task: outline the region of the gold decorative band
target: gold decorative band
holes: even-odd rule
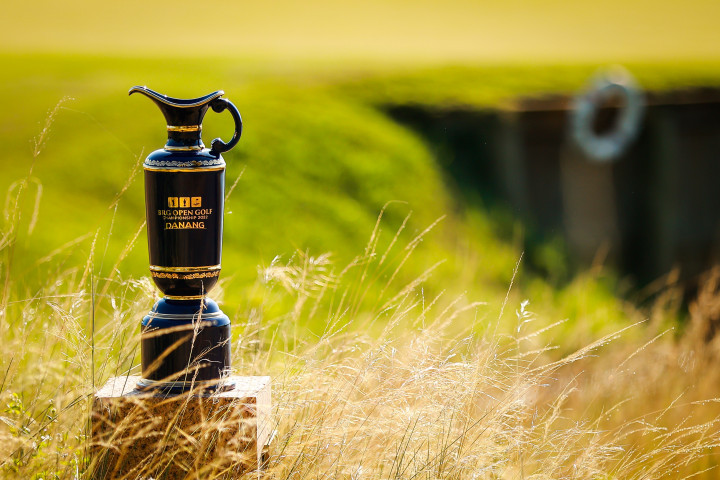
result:
[[[206,167],[195,167],[189,166],[186,168],[171,168],[153,167],[143,166],[144,170],[147,171],[172,172],[185,172],[192,173],[200,171],[206,172],[209,171],[217,171],[224,170],[226,166],[208,168]]]
[[[167,130],[173,132],[195,132],[203,130],[201,125],[180,126],[177,126],[167,125]]]
[[[205,145],[202,144],[195,146],[184,146],[180,147],[172,146],[167,146],[167,145],[163,148],[167,151],[199,151],[203,149]]]
[[[150,158],[146,159],[143,165],[150,168],[154,167],[158,168],[160,167],[164,168],[177,167],[190,167],[194,168],[198,167],[219,166],[225,166],[225,163],[220,157],[202,160],[197,158],[196,159],[188,158],[182,160],[154,160]]]
[[[213,271],[194,273],[185,274],[172,272],[172,273],[159,272],[151,271],[151,276],[155,278],[165,278],[172,279],[191,280],[205,278],[219,277],[220,271]]]
[[[167,267],[163,266],[151,265],[149,267],[151,271],[162,272],[189,272],[212,271],[221,270],[221,264],[206,266],[182,267]]]
[[[164,295],[165,300],[166,299],[175,300],[197,300],[206,298],[206,296],[204,295],[181,296],[171,295]]]

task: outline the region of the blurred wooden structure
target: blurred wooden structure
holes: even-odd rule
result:
[[[720,261],[720,137],[720,88],[696,88],[681,91],[647,92],[645,113],[636,139],[619,158],[610,163],[591,162],[570,140],[569,125],[572,98],[565,96],[520,99],[498,110],[476,110],[466,107],[426,108],[419,104],[386,107],[394,118],[414,128],[429,141],[441,164],[464,194],[477,190],[486,203],[503,203],[533,228],[550,235],[562,234],[574,258],[581,264],[589,264],[603,250],[607,262],[644,285],[676,268],[680,269],[683,284],[691,288],[697,276]],[[616,116],[618,106],[608,105],[599,109],[597,116],[600,130]]]

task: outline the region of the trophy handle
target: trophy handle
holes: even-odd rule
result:
[[[233,103],[223,98],[217,98],[210,103],[210,105],[215,112],[219,113],[227,109],[229,110],[235,123],[235,130],[233,136],[227,144],[219,138],[214,139],[211,144],[211,151],[218,154],[228,151],[234,147],[238,142],[242,133],[242,120],[239,112]]]

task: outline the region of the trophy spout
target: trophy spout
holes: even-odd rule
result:
[[[164,149],[171,151],[187,151],[202,150],[204,146],[201,139],[202,122],[207,111],[225,92],[217,91],[201,97],[192,99],[178,99],[161,94],[144,86],[134,86],[129,91],[129,95],[139,93],[149,98],[158,106],[166,120],[168,133],[168,141]]]
[[[189,112],[203,111],[203,115],[212,101],[224,95],[224,91],[220,90],[195,99],[179,99],[167,96],[143,86],[135,86],[130,89],[128,94],[139,93],[143,94],[155,102],[164,114],[169,111],[172,114],[186,114]]]

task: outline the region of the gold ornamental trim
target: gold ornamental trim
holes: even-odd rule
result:
[[[225,162],[221,158],[216,158],[208,160],[200,160],[196,159],[186,160],[154,160],[149,158],[144,161],[144,167],[192,167],[219,166],[225,166]]]
[[[225,169],[226,165],[224,161],[220,158],[214,159],[165,160],[155,160],[147,158],[143,165],[145,171],[184,172],[196,172],[200,170],[205,171],[217,171]]]
[[[201,171],[205,172],[208,171],[217,171],[224,170],[226,166],[209,168],[205,167],[197,167],[177,168],[166,168],[150,167],[144,166],[144,170],[147,171],[173,172],[189,172],[191,173]]]
[[[180,273],[172,272],[161,272],[151,271],[151,276],[155,278],[166,279],[195,280],[194,279],[210,278],[219,277],[220,271],[219,270],[215,271],[211,271],[205,272],[184,274]]]
[[[202,126],[201,125],[179,126],[167,125],[167,130],[173,132],[197,132],[202,130]]]
[[[221,263],[216,265],[205,266],[183,267],[167,267],[163,266],[151,265],[149,267],[151,271],[160,272],[186,272],[215,271],[221,269]]]

